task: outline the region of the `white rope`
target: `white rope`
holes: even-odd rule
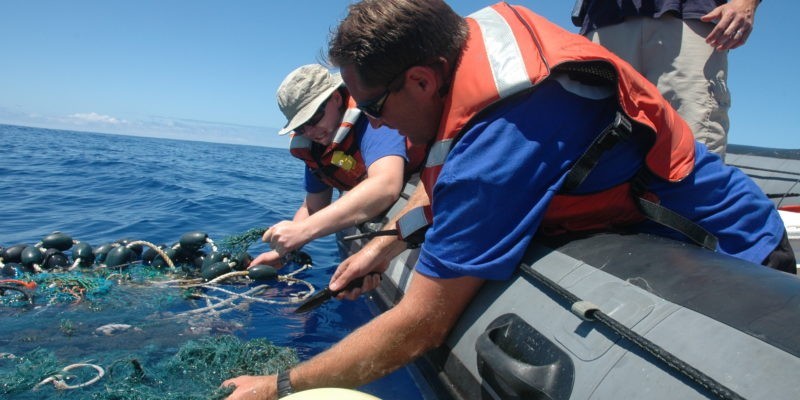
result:
[[[299,268],[292,272],[283,276],[283,277],[288,278],[290,278],[308,269],[309,269],[313,268],[311,264],[304,264]]]
[[[155,251],[166,262],[169,267],[174,269],[175,267],[174,263],[168,256],[164,251],[154,244],[146,241],[141,240],[137,240],[130,243],[125,247],[131,248],[130,247],[137,244],[141,244],[149,247]]]
[[[218,250],[217,246],[216,245],[210,237],[207,237],[206,239],[206,243],[210,244],[211,247],[213,252],[217,252]]]
[[[77,268],[82,260],[81,258],[76,258],[73,264],[66,270],[68,271],[72,271]]]
[[[210,287],[231,295],[231,297],[214,304],[202,308],[186,311],[182,313],[176,314],[176,317],[184,317],[204,313],[210,311],[216,311],[223,306],[227,306],[242,298],[250,298],[250,295],[257,293],[266,289],[269,285],[259,285],[243,293],[236,293],[216,287]]]
[[[69,390],[81,388],[95,383],[103,377],[105,373],[104,369],[98,365],[85,363],[75,363],[77,364],[72,364],[63,368],[61,372],[66,373],[75,368],[88,367],[95,369],[99,374],[86,382],[74,385],[69,385],[65,382],[63,374],[59,373],[46,378],[33,387],[32,391],[37,391],[40,387],[49,383],[52,383],[57,390]]]

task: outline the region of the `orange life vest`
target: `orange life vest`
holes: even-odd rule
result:
[[[563,29],[523,7],[499,3],[478,11],[466,18],[469,28],[469,37],[453,77],[452,86],[446,99],[438,134],[430,150],[421,178],[433,205],[433,188],[451,147],[476,114],[514,95],[530,89],[561,68],[601,64],[614,73],[609,81],[615,83],[621,111],[633,122],[635,134],[647,133],[653,143],[644,160],[644,165],[654,176],[675,183],[690,175],[694,165],[694,138],[689,127],[663,98],[656,88],[629,65],[602,47]],[[550,204],[540,228],[545,233],[600,229],[644,220],[630,192],[630,183],[625,183],[608,190],[588,196],[558,194]],[[430,209],[424,213],[431,216]]]
[[[348,97],[347,106],[339,128],[335,134],[333,140],[327,147],[323,147],[304,136],[292,134],[290,142],[290,153],[295,157],[303,160],[317,178],[324,183],[343,191],[352,189],[365,178],[367,170],[359,147],[354,134],[350,134],[352,128],[361,116],[361,111],[357,109],[353,99]]]
[[[349,133],[362,115],[352,97],[348,96],[347,107],[340,125],[330,145],[324,148],[306,137],[301,135],[292,135],[290,142],[290,153],[297,158],[301,159],[322,182],[343,191],[350,190],[367,177],[367,169],[354,134]],[[405,165],[405,178],[418,171],[422,166],[426,153],[426,146],[414,145],[406,139],[406,155],[408,159]]]

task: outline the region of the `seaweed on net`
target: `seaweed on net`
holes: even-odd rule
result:
[[[69,273],[42,273],[33,275],[29,274],[21,278],[35,283],[35,289],[20,288],[16,289],[21,293],[27,293],[27,296],[0,296],[0,306],[23,307],[32,303],[34,299],[38,302],[44,302],[48,304],[61,303],[71,303],[77,300],[87,299],[92,300],[105,296],[115,284],[104,277],[88,275],[76,271]]]
[[[289,348],[278,347],[263,338],[244,341],[229,335],[187,341],[171,358],[153,361],[153,366],[134,357],[126,357],[113,362],[106,368],[106,374],[97,384],[76,390],[72,393],[66,391],[62,393],[65,398],[90,398],[100,400],[189,400],[222,399],[231,393],[232,389],[218,387],[224,380],[241,375],[257,375],[272,374],[295,365],[298,361],[296,352]],[[0,373],[0,394],[15,394],[32,390],[41,381],[60,372],[59,363],[54,354],[39,349],[9,361],[17,361],[14,373]],[[39,388],[42,396],[51,393],[55,388]],[[143,355],[148,361],[151,356]]]
[[[58,303],[70,303],[82,299],[94,300],[102,298],[111,290],[114,285],[113,281],[107,279],[103,276],[95,276],[76,271],[69,273],[42,273],[32,276],[32,280],[37,283],[37,289],[36,294],[37,298],[46,299],[47,304]]]
[[[41,304],[70,304],[83,301],[94,303],[99,306],[112,304],[114,299],[109,299],[110,292],[121,283],[127,286],[136,285],[146,286],[175,276],[174,273],[139,264],[133,264],[124,269],[97,269],[89,271],[81,270],[52,272],[46,272],[35,274],[26,274],[19,279],[36,283],[34,291],[23,288],[15,288],[15,291],[8,290],[7,294],[0,293],[0,306],[17,307],[26,307],[32,303]],[[29,296],[22,296],[25,292]]]
[[[250,245],[259,240],[267,229],[263,227],[255,227],[239,234],[226,237],[221,240],[219,244],[221,249],[227,250],[232,254],[237,254],[246,252]]]

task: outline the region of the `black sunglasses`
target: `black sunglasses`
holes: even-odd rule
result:
[[[357,108],[370,118],[377,119],[381,118],[382,113],[382,109],[391,91],[391,88],[394,82],[407,71],[410,67],[404,69],[390,80],[382,94],[372,99],[356,103]]]
[[[326,105],[330,97],[324,101],[318,108],[309,120],[304,123],[298,127],[293,130],[297,134],[302,135],[306,134],[304,132],[307,127],[314,126],[316,125],[324,118]]]
[[[371,118],[376,119],[380,119],[382,109],[389,95],[390,91],[388,87],[381,95],[374,99],[369,100],[362,102],[357,102],[357,108],[361,110],[364,114]]]

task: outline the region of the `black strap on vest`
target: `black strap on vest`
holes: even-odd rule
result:
[[[693,221],[661,205],[648,200],[643,197],[647,190],[647,184],[651,175],[643,165],[631,182],[632,194],[642,214],[649,219],[680,233],[700,246],[712,251],[716,251],[718,240],[715,236]],[[632,135],[632,124],[625,115],[618,111],[614,119],[589,146],[585,152],[581,155],[567,174],[560,192],[566,194],[579,187],[597,164],[604,153],[622,141],[628,141]]]
[[[565,181],[561,189],[562,192],[569,192],[580,186],[599,161],[602,155],[621,141],[630,139],[632,132],[632,127],[630,122],[622,113],[618,111],[615,116],[614,121],[602,131],[579,158],[567,174]]]
[[[646,199],[642,196],[646,191],[647,183],[652,175],[643,167],[632,180],[632,190],[635,201],[636,200],[640,210],[647,218],[682,234],[698,245],[712,251],[716,251],[718,240],[714,235],[698,224],[691,220],[667,208]]]

